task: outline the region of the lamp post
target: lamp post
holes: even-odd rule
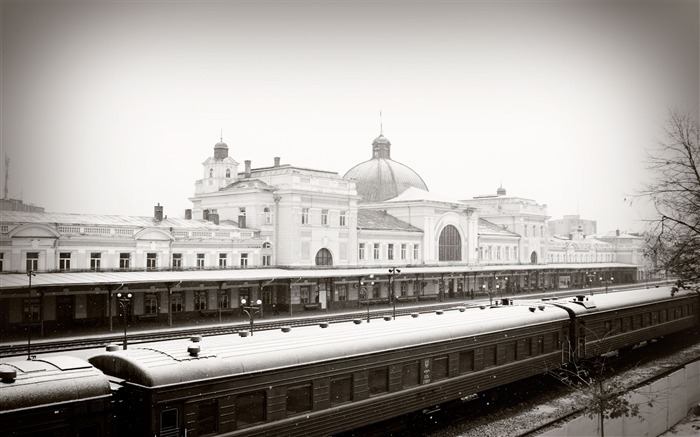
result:
[[[390,273],[390,295],[392,300],[393,306],[393,318],[395,321],[396,311],[396,301],[397,297],[395,294],[394,288],[395,282],[395,276],[399,274],[400,274],[401,270],[397,268],[391,268],[387,271]]]
[[[604,280],[603,277],[599,277],[600,281],[605,283],[605,292],[607,295],[608,291],[608,286],[614,279],[612,276],[608,279],[610,280]]]
[[[245,305],[249,302],[244,298],[241,299],[242,308],[246,314],[248,314],[250,321],[250,335],[253,336],[254,321],[254,317],[255,313],[260,311],[260,306],[263,302],[259,299],[256,300],[255,305],[252,304],[252,301],[249,305]]]
[[[123,350],[127,350],[127,323],[126,310],[129,303],[132,297],[132,293],[127,293],[125,294],[120,292],[116,294],[122,313],[123,317],[124,333],[123,346]]]
[[[29,269],[27,272],[28,278],[28,309],[29,323],[27,328],[28,338],[28,353],[27,360],[31,360],[31,329],[33,322],[34,317],[33,316],[32,306],[31,299],[31,285],[32,277],[37,275],[33,270]]]
[[[492,300],[492,296],[490,290],[487,289],[487,285],[485,283],[481,285],[484,292],[488,294],[490,301],[490,305],[494,304],[493,303]]]
[[[367,323],[370,323],[370,303],[369,298],[367,295],[367,287],[361,278],[360,283],[360,298],[366,300],[367,310]],[[373,275],[369,275],[369,279],[373,279]],[[375,282],[370,282],[370,285],[373,286]]]

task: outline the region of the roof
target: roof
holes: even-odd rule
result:
[[[409,348],[431,343],[476,336],[507,329],[521,329],[525,326],[569,319],[568,312],[549,305],[542,311],[531,312],[528,306],[515,305],[484,309],[472,308],[463,311],[446,311],[442,314],[422,314],[418,317],[400,316],[389,322],[355,324],[351,322],[335,323],[324,329],[317,326],[295,327],[287,334],[280,331],[257,331],[254,336],[242,337],[234,334],[206,337],[199,343],[201,353],[191,357],[187,349],[192,343],[184,339],[153,344],[148,347],[131,347],[125,351],[106,352],[90,358],[90,362],[106,374],[148,387],[208,380],[221,377],[261,372],[363,356],[379,352]]]
[[[520,237],[520,235],[516,233],[512,232],[484,219],[479,218],[478,223],[478,231],[477,231],[479,235],[496,235],[516,237]]]
[[[620,308],[648,304],[656,302],[665,301],[696,295],[694,291],[690,290],[680,289],[673,298],[670,293],[671,286],[657,288],[641,289],[602,294],[597,294],[590,296],[584,296],[586,307],[581,303],[574,302],[575,298],[567,302],[560,300],[557,305],[571,309],[578,314],[615,310]]]
[[[0,222],[46,224],[100,226],[147,227],[201,229],[213,230],[218,229],[230,229],[235,227],[231,225],[226,226],[217,225],[210,221],[178,218],[165,218],[159,222],[152,217],[117,215],[109,215],[87,214],[36,212],[8,211],[0,211]]]
[[[379,210],[370,210],[358,209],[357,226],[358,230],[390,230],[414,232],[422,232],[422,230],[406,222],[402,221],[383,211]]]
[[[419,201],[436,202],[458,204],[466,208],[468,206],[460,201],[440,195],[440,194],[430,192],[426,190],[416,187],[409,187],[397,196],[393,198],[386,200],[386,202],[414,202]]]
[[[356,181],[356,190],[362,202],[379,202],[396,197],[401,193],[410,187],[416,187],[426,191],[428,190],[427,186],[420,176],[413,170],[409,167],[405,165],[388,158],[374,158],[357,165],[350,169],[343,177],[347,179],[352,179]]]
[[[105,396],[110,394],[110,385],[106,376],[87,362],[74,357],[63,356],[61,357],[49,357],[31,360],[13,358],[0,361],[0,371],[14,370],[17,376],[9,382],[0,381],[0,414],[13,410],[75,400],[86,400],[92,397]]]

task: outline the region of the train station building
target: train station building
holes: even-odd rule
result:
[[[0,215],[0,328],[38,322],[52,326],[110,322],[120,312],[115,293],[132,293],[127,309],[130,320],[160,320],[172,324],[182,319],[219,317],[238,314],[242,299],[262,300],[263,311],[292,313],[404,301],[463,299],[482,293],[496,298],[505,293],[632,282],[636,279],[635,259],[625,246],[625,262],[619,262],[614,242],[581,238],[565,240],[549,235],[547,205],[510,195],[500,186],[494,194],[456,200],[429,191],[426,183],[412,168],[391,159],[391,142],[381,134],[371,143],[369,157],[343,174],[288,164],[273,156],[269,165],[255,167],[251,161],[236,162],[223,140],[214,145],[213,152],[201,165],[202,178],[193,183],[192,208],[184,211],[184,218],[167,218],[167,205],[155,205],[152,216],[114,216],[1,210]]]

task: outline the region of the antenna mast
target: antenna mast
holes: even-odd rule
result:
[[[8,198],[8,194],[9,174],[9,166],[10,160],[6,152],[5,157],[5,178],[4,191],[4,195],[3,199],[7,200]]]

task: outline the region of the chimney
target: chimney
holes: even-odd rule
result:
[[[274,157],[274,167],[279,167],[280,165],[280,157]]]
[[[251,160],[246,160],[244,161],[245,165],[245,178],[250,178],[251,176]]]
[[[203,211],[203,220],[208,221],[209,219],[209,211],[210,210],[206,209],[204,210]]]
[[[214,223],[214,224],[219,225],[219,217],[218,213],[209,213],[209,220]]]
[[[192,219],[192,209],[186,209],[185,212],[185,219],[190,220]]]
[[[619,237],[620,235],[620,231],[618,228],[616,231],[616,236]]]
[[[163,220],[163,208],[158,202],[157,206],[154,207],[154,219],[159,222]]]

